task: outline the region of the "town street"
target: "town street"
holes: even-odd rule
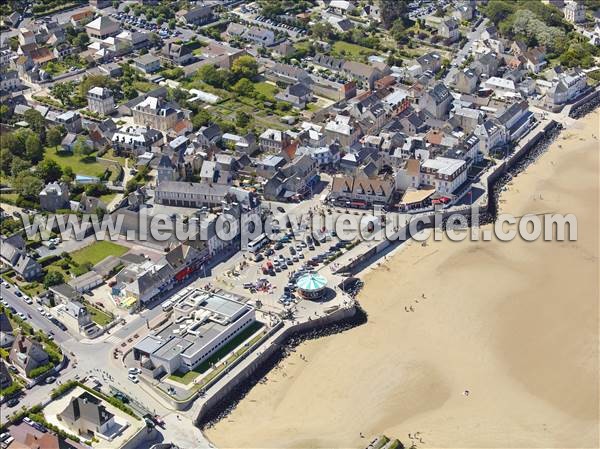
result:
[[[460,69],[460,67],[464,60],[469,54],[473,45],[480,37],[487,25],[488,20],[484,18],[474,31],[470,32],[467,36],[468,40],[462,48],[457,53],[453,59],[453,64],[446,75],[443,80],[445,85],[449,85],[453,83],[456,75]]]

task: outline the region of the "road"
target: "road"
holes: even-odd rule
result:
[[[462,48],[458,51],[453,60],[453,63],[456,64],[456,67],[451,67],[450,69],[444,78],[444,84],[448,86],[453,83],[456,75],[460,69],[459,68],[463,60],[467,57],[470,52],[473,45],[481,36],[487,24],[487,20],[488,19],[484,18],[474,31],[470,32],[467,36],[468,40]]]
[[[1,285],[0,290],[2,298],[17,311],[30,316],[26,321],[47,333],[53,331],[55,340],[70,359],[66,368],[62,370],[56,382],[63,383],[74,378],[77,374],[81,378],[92,375],[102,382],[104,391],[108,393],[109,384],[121,390],[144,405],[151,411],[163,417],[168,426],[161,431],[165,440],[173,442],[183,448],[193,448],[208,447],[208,443],[198,429],[194,427],[191,419],[165,406],[165,401],[155,393],[150,392],[140,384],[134,384],[127,378],[128,374],[120,359],[113,359],[113,349],[125,338],[139,329],[145,327],[145,318],[151,319],[162,312],[160,306],[144,312],[138,317],[115,332],[91,341],[62,331],[40,313],[37,309],[39,305],[35,303],[28,305],[23,299],[16,296],[14,285],[7,289]],[[39,404],[48,398],[51,391],[57,384],[40,384],[27,391],[25,395],[21,397],[18,407]]]

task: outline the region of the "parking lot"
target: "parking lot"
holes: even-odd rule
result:
[[[254,25],[265,28],[270,29],[275,32],[284,33],[293,39],[300,39],[308,34],[307,30],[298,27],[289,19],[290,23],[285,23],[285,19],[280,16],[278,19],[265,17],[258,14],[259,10],[258,7],[253,7],[249,5],[243,5],[233,11],[237,15],[244,20]]]
[[[330,264],[335,264],[335,259],[355,243],[348,241],[339,241],[334,231],[312,236],[308,230],[295,232],[282,230],[274,240],[268,240],[260,249],[246,252],[242,260],[227,269],[216,280],[223,288],[252,298],[254,306],[265,311],[279,314],[293,312],[301,316],[320,314],[323,309],[323,302],[330,302],[335,296],[335,288],[342,278],[331,273]],[[304,301],[299,297],[296,287],[297,280],[303,275],[311,272],[317,272],[327,279],[330,294],[320,301]]]
[[[163,39],[165,39],[178,36],[182,34],[179,29],[170,30],[168,24],[164,23],[160,26],[157,24],[155,19],[151,20],[147,20],[142,17],[137,17],[131,14],[127,14],[123,12],[109,14],[111,18],[120,22],[126,28],[133,28],[139,31],[153,32],[158,34]]]

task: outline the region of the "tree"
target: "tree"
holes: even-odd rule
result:
[[[49,128],[46,135],[47,145],[54,147],[59,146],[62,141],[64,132],[64,128],[61,126],[54,126]]]
[[[79,85],[78,91],[81,96],[85,97],[90,89],[94,87],[99,87],[108,88],[115,92],[119,87],[119,83],[107,76],[101,75],[90,75],[83,78],[83,79]]]
[[[33,174],[24,172],[14,177],[13,182],[13,186],[15,189],[24,199],[32,201],[38,201],[40,191],[44,188],[44,182],[40,178]]]
[[[223,70],[219,69],[214,65],[210,64],[206,64],[199,69],[196,75],[202,80],[213,87],[222,88],[225,83],[226,78],[226,74]]]
[[[11,164],[11,175],[14,177],[18,176],[22,173],[30,169],[32,165],[29,161],[23,159],[17,156],[13,156]]]
[[[317,22],[311,29],[312,34],[314,38],[320,40],[324,41],[329,39],[332,35],[332,31],[331,27],[321,22]]]
[[[404,24],[401,19],[396,19],[390,31],[390,34],[394,39],[397,43],[406,44],[408,43],[408,37],[406,33],[406,29]]]
[[[36,169],[36,173],[46,182],[44,183],[54,182],[58,180],[62,177],[63,173],[61,166],[55,161],[51,159],[46,159],[39,163]]]
[[[44,149],[41,142],[37,134],[32,134],[27,138],[26,143],[26,155],[29,160],[34,164],[42,160],[44,153]]]
[[[243,128],[247,127],[251,120],[251,116],[246,113],[242,111],[238,111],[236,115],[236,126],[242,128]]]
[[[58,271],[49,271],[44,277],[44,281],[43,281],[45,289],[46,288],[48,288],[52,286],[64,283],[64,277],[62,273]]]
[[[12,155],[9,149],[2,147],[4,148],[0,148],[0,170],[6,174],[9,174],[12,162]]]
[[[233,91],[240,95],[250,97],[254,94],[255,90],[254,85],[251,81],[246,78],[241,78],[232,88]]]
[[[83,157],[89,156],[94,150],[92,146],[88,142],[84,136],[78,136],[73,146],[73,153],[79,155]]]
[[[67,165],[63,171],[63,174],[62,179],[67,182],[72,182],[75,178],[75,174],[72,168],[73,167],[68,166]]]
[[[234,75],[236,79],[245,78],[252,79],[257,75],[258,71],[258,63],[253,57],[248,55],[245,55],[240,57],[233,62],[231,70]]]
[[[30,129],[39,136],[40,140],[44,142],[45,138],[46,126],[44,117],[42,116],[40,112],[32,108],[27,110],[24,114],[24,120],[30,125]]]
[[[3,121],[7,121],[11,116],[12,115],[10,109],[7,105],[3,104],[1,105],[0,106],[0,119]]]
[[[497,24],[503,21],[511,15],[515,10],[515,6],[510,2],[503,0],[490,0],[487,5],[482,7],[482,12],[489,18],[492,23]]]
[[[86,49],[86,48],[89,43],[89,36],[84,32],[80,32],[73,40],[73,45],[83,50]]]
[[[208,124],[211,120],[211,116],[210,115],[206,110],[202,109],[192,117],[192,124],[195,130],[196,129],[197,129]]]
[[[72,94],[74,90],[74,86],[72,82],[65,83],[57,83],[51,88],[51,92],[54,97],[60,101],[63,106],[66,106],[70,104],[70,99]]]
[[[379,0],[380,12],[380,17],[383,25],[385,29],[390,29],[395,21],[398,19],[406,20],[408,17],[408,2],[395,0]]]
[[[168,22],[168,26],[170,30],[171,30],[175,29],[176,25],[176,23],[175,19],[170,19]]]

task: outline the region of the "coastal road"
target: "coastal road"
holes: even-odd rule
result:
[[[488,22],[486,18],[484,18],[474,31],[470,32],[467,36],[468,40],[462,48],[458,52],[453,59],[453,63],[456,64],[456,67],[451,67],[446,75],[443,80],[445,85],[449,85],[454,82],[455,77],[459,70],[459,68],[462,63],[463,59],[467,57],[472,48],[474,43],[480,38]]]

